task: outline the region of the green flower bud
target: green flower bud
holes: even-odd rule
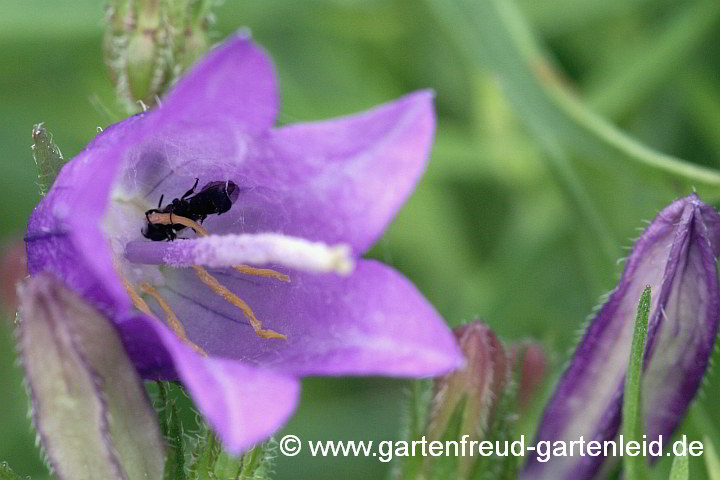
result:
[[[213,2],[209,0],[188,0],[186,7],[188,11],[185,21],[175,22],[182,29],[176,37],[176,47],[175,54],[177,61],[177,67],[181,73],[190,67],[201,57],[207,52],[210,47],[210,41],[208,33],[212,22],[212,17],[210,11]]]
[[[127,48],[127,71],[129,92],[132,99],[152,105],[155,96],[162,92],[158,88],[164,84],[170,73],[167,68],[169,54],[168,49],[169,32],[167,26],[162,20],[161,2],[157,0],[138,0],[137,5],[137,20],[136,27],[129,37]]]
[[[119,98],[131,112],[145,106],[153,106],[176,78],[209,49],[208,29],[210,24],[209,1],[201,0],[112,0],[108,6],[107,15],[107,26],[104,44],[106,61]]]
[[[49,461],[58,478],[78,480],[108,479],[132,479],[163,480],[164,446],[158,425],[141,380],[127,355],[120,338],[110,321],[49,274],[40,274],[30,278],[19,291],[20,311],[18,318],[18,344],[31,396],[33,421]]]

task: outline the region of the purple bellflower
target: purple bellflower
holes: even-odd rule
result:
[[[720,295],[717,282],[716,258],[720,250],[720,214],[693,194],[674,202],[659,213],[635,244],[620,281],[588,328],[546,408],[537,433],[536,442],[577,441],[607,441],[616,439],[620,429],[624,389],[637,306],[644,288],[649,285],[652,290],[652,302],[648,327],[642,390],[647,442],[662,439],[663,448],[668,445],[673,432],[682,420],[700,385],[709,363],[720,320]],[[536,456],[531,456],[520,478],[538,480],[589,479],[596,478],[607,457],[601,456],[554,456],[544,463]]]
[[[178,82],[159,107],[109,127],[61,171],[50,191],[32,214],[26,238],[30,275],[48,270],[113,321],[136,368],[145,379],[180,379],[231,452],[237,453],[268,437],[285,422],[296,406],[300,377],[310,375],[379,375],[421,377],[445,374],[465,361],[442,318],[408,280],[380,262],[359,258],[377,239],[410,194],[426,166],[434,132],[433,93],[424,90],[360,114],[332,120],[273,128],[279,100],[272,65],[267,55],[240,32],[214,50]],[[199,189],[212,182],[225,182],[233,207],[221,215],[209,215],[202,227],[184,229],[175,241],[150,241],[141,233],[149,221],[162,223],[162,212],[148,221],[146,211],[156,208],[162,194],[166,204],[182,196],[199,179]],[[184,220],[177,214],[165,222],[175,224]]]

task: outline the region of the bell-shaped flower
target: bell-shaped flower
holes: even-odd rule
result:
[[[231,452],[239,452],[268,437],[285,422],[295,407],[301,375],[377,375],[423,377],[446,373],[463,364],[463,357],[442,318],[408,280],[380,262],[359,258],[380,236],[424,172],[434,133],[433,93],[424,90],[360,114],[334,120],[274,127],[279,102],[272,65],[266,54],[240,32],[214,50],[178,82],[159,107],[109,127],[62,169],[51,190],[32,214],[26,239],[30,275],[48,270],[114,322],[138,371],[146,378],[180,379]]]
[[[546,409],[537,433],[536,442],[599,441],[604,449],[603,442],[617,439],[621,423],[623,398],[637,305],[646,286],[650,286],[653,291],[645,353],[645,367],[641,390],[647,442],[662,440],[663,448],[668,445],[673,431],[678,427],[700,386],[709,363],[720,320],[720,294],[718,290],[716,258],[720,250],[720,214],[693,194],[676,201],[661,211],[637,241],[627,261],[622,278],[588,328],[579,344]],[[572,456],[556,456],[542,462],[537,455],[531,456],[520,478],[537,480],[594,479],[608,457],[577,454]],[[608,447],[609,457],[614,451]]]

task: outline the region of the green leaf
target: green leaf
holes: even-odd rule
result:
[[[568,177],[564,180],[572,181],[566,161],[557,150],[580,153],[619,165],[629,162],[650,168],[653,172],[665,175],[664,181],[668,184],[681,179],[686,190],[696,185],[699,193],[718,197],[717,188],[720,184],[720,172],[689,163],[677,158],[657,152],[633,139],[588,109],[567,86],[548,59],[544,55],[532,32],[520,14],[514,1],[508,0],[427,0],[446,25],[451,34],[471,59],[488,67],[499,77],[516,110],[527,123],[542,145],[558,163],[557,167]],[[573,190],[579,187],[570,185]]]
[[[674,457],[670,471],[669,480],[689,480],[689,457],[686,455]]]
[[[706,435],[703,439],[703,444],[705,448],[704,455],[703,455],[708,474],[709,480],[720,480],[720,460],[712,440]]]
[[[22,477],[14,472],[12,470],[7,462],[0,462],[0,480],[27,480]]]
[[[38,183],[41,195],[45,195],[52,185],[57,175],[65,162],[61,152],[57,145],[53,141],[52,134],[47,131],[42,123],[33,126],[32,133],[33,144],[32,145],[32,153],[38,172]]]
[[[685,67],[693,57],[692,53],[700,47],[708,36],[715,32],[720,8],[720,2],[713,0],[706,0],[687,4],[683,11],[673,16],[660,30],[629,44],[627,49],[619,51],[604,64],[598,64],[588,82],[587,102],[592,105],[599,111],[613,118],[621,117],[637,109],[651,92],[656,91],[656,86],[668,82],[668,77]]]
[[[641,392],[646,338],[647,336],[649,311],[651,307],[651,290],[648,285],[644,290],[638,305],[636,319],[631,347],[630,358],[624,397],[623,414],[623,431],[626,441],[635,441],[641,444],[643,440],[644,426]],[[623,459],[626,477],[629,480],[644,480],[649,479],[649,469],[646,460],[643,456],[633,456],[625,455]]]

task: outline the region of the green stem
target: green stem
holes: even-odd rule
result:
[[[688,191],[694,187],[708,199],[720,198],[720,172],[691,163],[656,151],[636,141],[588,109],[571,91],[542,53],[529,28],[520,15],[514,2],[510,0],[426,0],[445,22],[452,34],[471,58],[489,66],[500,79],[516,109],[536,134],[543,145],[559,148],[613,164],[635,164],[648,167],[662,176],[665,183],[676,190]],[[575,193],[583,190],[582,186],[572,184],[566,188]],[[570,173],[564,173],[562,181],[572,182]],[[560,164],[567,163],[566,159],[555,159]],[[563,165],[560,170],[569,171],[569,166]],[[586,204],[582,194],[579,199]]]
[[[612,118],[621,118],[636,109],[641,102],[670,76],[682,69],[691,55],[714,30],[720,16],[720,2],[712,0],[689,4],[683,12],[676,16],[659,32],[654,32],[637,41],[631,43],[637,45],[612,55],[609,61],[596,66],[586,85],[586,94],[587,102],[598,111]]]

